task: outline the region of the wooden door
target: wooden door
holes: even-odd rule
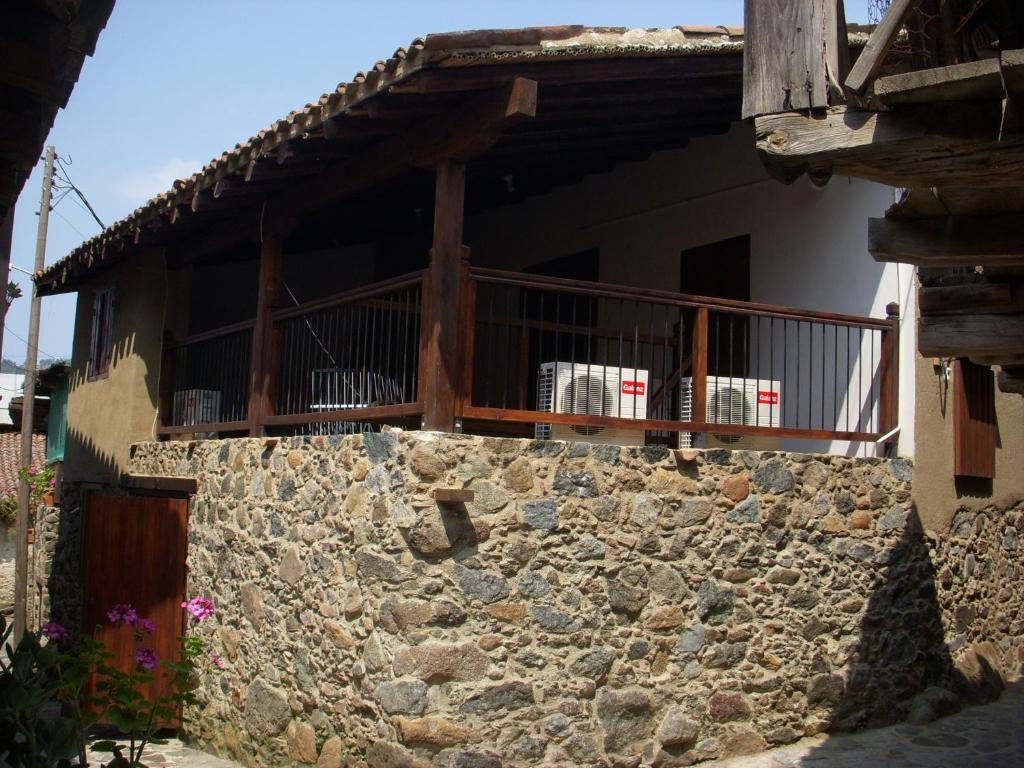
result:
[[[135,608],[139,617],[151,619],[157,630],[141,642],[152,648],[160,659],[179,660],[177,637],[184,633],[185,621],[181,603],[185,600],[187,542],[186,535],[187,499],[132,496],[89,496],[86,506],[84,553],[84,631],[95,630],[95,634],[114,655],[114,664],[127,671],[135,664],[132,630],[120,624],[112,625],[105,614],[115,605],[128,602]],[[151,699],[165,691],[166,672],[154,676],[147,693]]]

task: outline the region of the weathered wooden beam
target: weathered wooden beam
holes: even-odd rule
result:
[[[970,101],[1001,99],[1004,93],[999,61],[994,58],[877,78],[874,85],[874,100],[880,105],[889,106],[935,102]]]
[[[988,314],[969,315],[923,316],[919,319],[918,344],[920,353],[926,357],[976,357],[1010,355],[1024,353],[1024,315]]]
[[[473,489],[453,488],[436,488],[431,491],[432,498],[440,504],[451,504],[470,503],[475,500],[475,492]]]
[[[1004,89],[1007,94],[1024,94],[1024,49],[1004,50],[1000,57],[1000,66]]]
[[[860,177],[895,186],[910,187],[939,187],[953,183],[966,187],[1019,187],[1024,169],[1024,133],[1000,136],[1003,109],[999,102],[973,104],[949,103],[934,106],[911,106],[892,112],[866,112],[837,106],[817,115],[783,114],[755,118],[756,146],[770,172],[790,182],[804,173],[830,173]]]
[[[1024,311],[1024,302],[1014,302],[1012,289],[1010,283],[967,283],[962,285],[927,287],[920,287],[918,295],[918,305],[922,315],[957,314],[976,313],[980,311],[987,312]]]
[[[843,101],[841,82],[850,65],[843,0],[744,0],[743,94],[742,118],[767,114],[827,107]]]
[[[459,398],[458,385],[460,379],[459,350],[462,286],[461,259],[469,253],[462,244],[465,184],[465,164],[457,160],[442,160],[436,170],[433,246],[431,250],[425,295],[423,332],[426,336],[424,349],[426,358],[423,382],[423,429],[450,432],[455,430],[456,406]]]
[[[868,250],[876,261],[906,263],[927,267],[944,267],[990,265],[1024,265],[1024,214],[1001,214],[990,216],[951,216],[914,219],[875,218],[869,219],[868,236]]]
[[[908,16],[918,6],[918,0],[892,0],[886,12],[873,32],[859,58],[852,68],[844,83],[846,88],[859,95],[864,93],[870,81],[874,78]]]
[[[256,322],[253,331],[250,361],[252,376],[248,409],[249,430],[250,436],[257,437],[262,435],[265,417],[273,413],[274,379],[276,375],[276,336],[272,313],[277,306],[280,292],[283,250],[281,238],[267,238],[261,244]]]

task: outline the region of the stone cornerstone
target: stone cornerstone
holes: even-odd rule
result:
[[[858,728],[907,719],[925,721],[968,699],[998,690],[1001,680],[1020,671],[1023,635],[1020,534],[1024,529],[1024,509],[960,513],[950,536],[940,540],[920,530],[910,493],[911,467],[907,461],[750,452],[671,452],[661,447],[631,448],[398,431],[354,436],[149,443],[134,447],[131,472],[197,477],[189,523],[189,591],[215,600],[218,624],[204,629],[224,659],[224,670],[203,672],[200,710],[187,718],[196,739],[252,765],[492,768],[551,764],[589,766],[686,765],[706,759],[751,752],[831,728]],[[429,493],[435,488],[470,488],[476,499],[464,505],[439,505]]]

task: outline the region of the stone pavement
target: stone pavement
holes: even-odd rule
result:
[[[167,745],[157,745],[146,749],[143,758],[143,763],[150,768],[241,768],[238,763],[210,755],[196,749],[187,746],[177,739],[169,739]],[[109,753],[97,753],[89,752],[90,768],[97,768],[111,757]]]
[[[809,738],[788,746],[753,755],[705,764],[706,768],[1024,768],[1024,683],[1015,683],[995,702],[983,706],[969,707],[958,713],[923,726],[899,725],[852,734]]]

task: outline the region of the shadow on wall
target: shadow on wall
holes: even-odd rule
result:
[[[869,597],[853,652],[846,682],[838,675],[823,673],[812,678],[807,693],[809,704],[828,707],[831,712],[829,730],[848,731],[880,727],[904,721],[920,725],[954,712],[967,703],[982,703],[998,697],[1004,687],[995,652],[987,655],[983,644],[968,649],[955,664],[945,636],[937,576],[930,549],[916,507],[912,507],[902,536],[896,544],[875,555],[876,561],[884,563]],[[813,752],[814,758],[847,751],[841,740],[825,742]],[[828,631],[828,626],[812,627],[813,618],[803,632]],[[864,543],[850,542],[849,549],[870,546]]]

